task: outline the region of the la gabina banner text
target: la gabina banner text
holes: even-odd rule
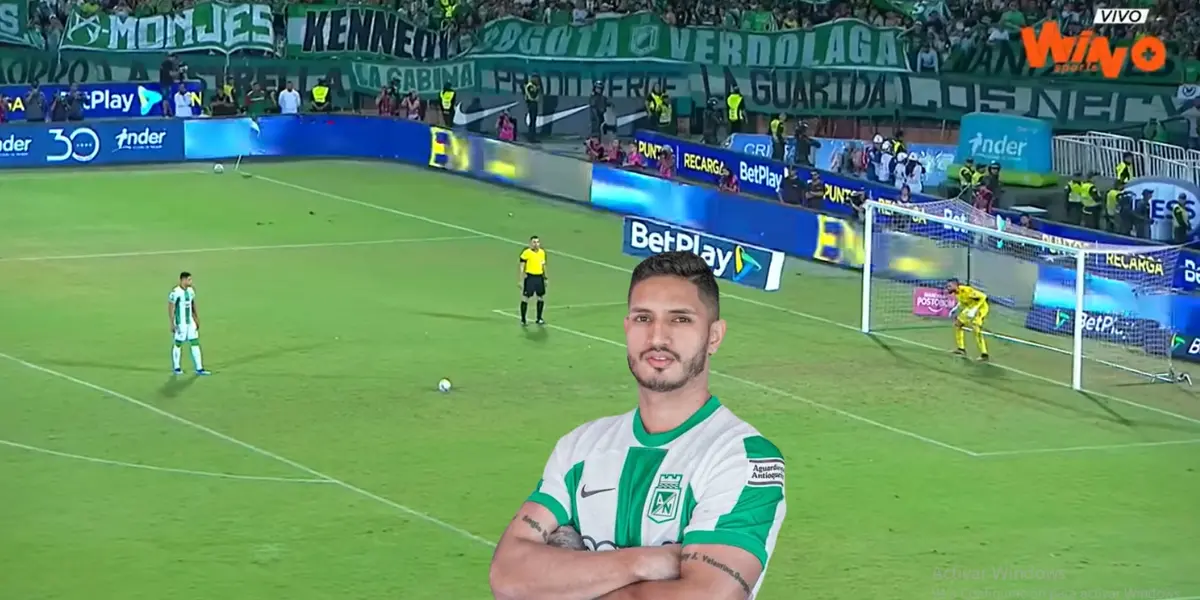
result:
[[[29,3],[23,0],[0,0],[0,43],[6,44],[41,47],[41,36],[33,31],[28,27],[29,19],[28,11]]]
[[[288,8],[287,31],[287,54],[292,57],[311,56],[358,55],[364,57],[383,57],[426,62],[449,59],[460,54],[458,40],[446,33],[418,26],[407,20],[399,12],[371,6],[325,6],[294,4]]]
[[[910,71],[902,29],[877,27],[855,19],[840,19],[802,30],[767,32],[736,31],[707,27],[676,27],[668,25],[655,14],[640,13],[621,17],[601,18],[590,24],[551,26],[511,17],[490,22],[483,28],[480,45],[473,50],[482,56],[493,55],[538,59],[611,60],[637,61],[656,60],[733,67],[763,67],[787,69],[850,69],[874,71]]]
[[[228,54],[243,50],[274,52],[274,30],[270,5],[264,4],[229,4],[221,2],[200,2],[192,7],[170,14],[139,17],[101,13],[85,14],[78,7],[70,15],[61,48],[71,50],[89,50],[109,52],[147,52],[151,51],[184,52],[210,51]]]

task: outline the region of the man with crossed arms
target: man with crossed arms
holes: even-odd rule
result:
[[[629,368],[638,384],[638,407],[631,412],[586,423],[559,440],[545,468],[542,480],[505,530],[492,560],[489,580],[495,597],[502,600],[662,600],[685,599],[745,600],[753,597],[760,587],[786,511],[783,456],[772,443],[722,405],[708,390],[709,357],[717,352],[727,330],[719,314],[719,290],[711,268],[696,254],[674,251],[646,258],[634,271],[628,295],[628,313],[624,320]]]

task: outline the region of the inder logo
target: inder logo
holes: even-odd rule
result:
[[[1021,29],[1021,38],[1028,63],[1031,68],[1042,68],[1051,63],[1056,73],[1099,72],[1104,78],[1117,79],[1128,61],[1138,70],[1148,74],[1166,67],[1167,48],[1161,39],[1148,35],[1140,37],[1130,47],[1120,46],[1114,48],[1107,37],[1098,35],[1092,30],[1084,30],[1077,36],[1063,36],[1056,21],[1048,21],[1037,30],[1029,27]],[[1149,9],[1100,8],[1096,10],[1095,25],[1115,24],[1138,25],[1147,23],[1149,19]]]

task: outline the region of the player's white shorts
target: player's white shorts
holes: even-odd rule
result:
[[[174,335],[174,341],[178,343],[189,342],[194,341],[198,339],[198,330],[195,323],[189,323],[191,324],[177,325]]]

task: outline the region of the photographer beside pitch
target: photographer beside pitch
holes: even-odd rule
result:
[[[686,252],[669,252],[648,257],[632,273],[625,326],[628,366],[639,386],[636,410],[586,423],[558,440],[536,489],[508,525],[494,554],[488,579],[495,597],[504,600],[589,600],[686,599],[746,600],[758,592],[785,515],[784,460],[777,447],[722,405],[709,391],[709,357],[717,352],[726,334],[726,322],[720,319],[718,286],[712,269],[699,256]]]

